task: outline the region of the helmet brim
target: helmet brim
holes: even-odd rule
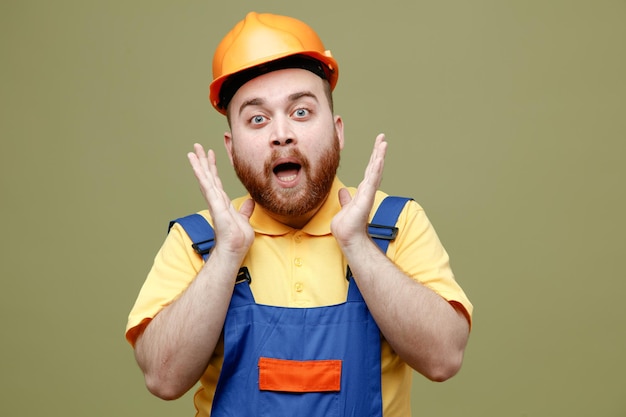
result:
[[[264,57],[256,62],[250,62],[235,71],[217,78],[209,85],[209,99],[214,108],[222,114],[226,114],[228,102],[237,90],[231,91],[226,101],[222,94],[222,89],[226,81],[235,78],[245,72],[254,73],[253,68],[263,66],[271,67],[271,63],[298,55],[309,57],[321,63],[325,70],[326,78],[330,85],[331,91],[334,90],[338,80],[338,66],[336,61],[328,50],[323,54],[316,51],[300,51],[296,53],[277,54],[271,57]],[[301,66],[294,65],[289,67],[297,68]],[[247,78],[246,82],[255,77],[255,76]],[[244,83],[240,83],[238,88]],[[288,67],[282,66],[283,69]]]

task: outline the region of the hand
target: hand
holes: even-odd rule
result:
[[[213,223],[213,227],[215,231],[216,245],[214,250],[222,250],[226,252],[243,258],[254,240],[254,231],[248,222],[254,208],[253,200],[245,201],[238,212],[233,206],[230,199],[224,190],[217,171],[215,154],[212,149],[205,153],[201,144],[194,144],[194,152],[188,153],[188,158],[200,186],[201,191],[206,201]]]
[[[373,206],[375,194],[382,180],[382,176],[387,146],[384,134],[379,134],[376,139],[370,159],[365,171],[364,178],[358,187],[354,197],[351,197],[348,191],[344,188],[339,191],[339,200],[342,207],[341,211],[334,217],[331,223],[331,231],[342,248],[351,244],[356,241],[367,237],[367,225],[370,213]]]

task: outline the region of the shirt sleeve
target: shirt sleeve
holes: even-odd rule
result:
[[[175,224],[171,229],[155,258],[151,269],[141,289],[134,305],[129,315],[126,328],[126,339],[133,347],[137,339],[147,325],[162,309],[170,304],[180,296],[195,278],[203,264],[202,260],[191,247],[192,242],[184,230],[179,224]]]
[[[452,304],[461,309],[471,326],[473,307],[462,288],[457,282],[450,266],[449,257],[428,217],[422,207],[416,201],[409,201],[399,217],[397,224],[399,231],[397,237],[389,246],[388,255],[399,268],[406,274],[435,292]]]

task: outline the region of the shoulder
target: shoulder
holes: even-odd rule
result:
[[[395,202],[389,205],[400,205],[401,211],[399,221],[403,218],[407,218],[414,217],[424,211],[422,206],[411,196],[397,195],[390,195],[382,191],[377,191],[374,202],[372,211],[373,213],[380,208],[383,201],[387,200],[387,204],[391,203],[391,199]]]

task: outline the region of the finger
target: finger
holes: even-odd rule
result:
[[[247,199],[247,200],[243,202],[239,210],[239,212],[247,218],[249,219],[252,214],[254,210],[255,205],[254,200],[250,199]]]
[[[194,152],[188,152],[188,158],[193,170],[193,171],[206,198],[210,198],[212,200],[218,197],[222,188],[217,172],[215,155],[212,150],[205,154],[203,147],[198,144],[194,144]]]
[[[348,190],[344,188],[341,188],[338,193],[338,197],[341,207],[343,207],[347,204],[352,200],[352,198]]]
[[[198,143],[194,143],[193,148],[194,146],[194,151],[199,158],[204,156],[205,155],[203,146],[202,145]]]
[[[194,150],[202,168],[206,170],[209,170],[209,162],[207,156],[207,152],[206,154],[203,147],[201,144],[195,143],[194,146]]]
[[[209,171],[217,178],[219,178],[217,169],[217,165],[215,152],[211,149],[210,148],[207,154],[207,160]]]
[[[364,180],[377,188],[380,184],[382,177],[382,173],[384,166],[384,160],[386,155],[387,145],[384,134],[379,134],[376,139],[368,165],[366,169]]]
[[[375,159],[383,161],[386,155],[386,152],[388,144],[387,145],[385,134],[380,133],[377,137],[375,143]]]
[[[196,143],[194,146],[194,152],[188,152],[187,155],[189,161],[198,179],[202,178],[202,161],[201,163],[203,151],[201,145]]]
[[[190,151],[187,155],[190,164],[193,170],[194,174],[199,181],[201,181],[204,177],[203,169],[202,169],[200,161],[196,153]]]

